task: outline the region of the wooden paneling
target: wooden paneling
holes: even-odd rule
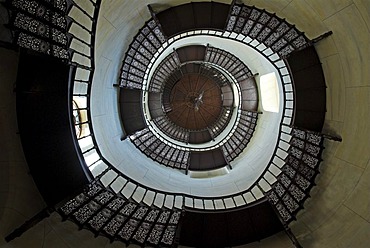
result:
[[[176,51],[178,55],[181,62],[182,63],[190,61],[204,61],[205,54],[206,50],[206,47],[205,46],[195,45],[190,45],[192,46],[187,46],[179,48]]]
[[[196,131],[190,132],[189,136],[189,140],[188,142],[192,144],[199,144],[207,142],[211,140],[212,140],[212,138],[208,130],[203,130],[205,131],[201,131],[195,132]]]
[[[170,8],[161,12],[157,14],[157,16],[165,34],[170,37],[183,32],[202,28],[222,30],[224,29],[230,6],[226,4],[220,3],[210,2],[212,3],[189,3],[182,5]]]
[[[236,246],[253,242],[258,241],[283,230],[283,227],[268,201],[262,200],[256,204],[248,207],[233,211],[226,212],[220,211],[222,212],[194,212],[186,210],[182,220],[182,224],[180,238],[180,245],[195,247],[225,247]]]
[[[161,94],[159,93],[149,92],[148,95],[148,103],[151,116],[152,119],[156,118],[160,116],[164,115],[164,113],[162,109],[161,96]]]
[[[229,106],[229,107],[233,105],[234,101],[234,97],[232,89],[229,85],[224,85],[226,86],[221,87],[222,94],[223,106]]]
[[[242,99],[242,108],[243,110],[256,111],[258,110],[258,91],[254,76],[245,80],[240,81],[239,84],[241,89]]]
[[[219,148],[213,150],[200,152],[192,152],[190,156],[190,161],[189,170],[198,171],[207,170],[211,170],[221,168],[227,165],[227,164],[224,158],[222,150]]]
[[[292,53],[287,59],[294,81],[295,91],[296,108],[294,124],[295,126],[314,131],[321,132],[325,118],[326,108],[326,90],[325,79],[319,59],[314,46],[311,46],[300,51]]]
[[[141,94],[140,90],[124,88],[120,90],[120,101],[119,99],[121,120],[122,120],[126,135],[130,135],[146,127],[142,112]]]

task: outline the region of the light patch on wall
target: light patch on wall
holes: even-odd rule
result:
[[[189,171],[189,174],[191,178],[211,178],[225,175],[229,173],[229,171],[227,167],[225,165],[225,167],[213,170],[203,171]]]
[[[274,71],[271,73],[260,76],[260,86],[261,92],[262,106],[265,112],[266,111],[279,113],[279,91],[277,83],[277,79]]]

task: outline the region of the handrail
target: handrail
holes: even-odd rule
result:
[[[68,31],[72,38],[69,44],[69,48],[77,49],[78,46],[74,48],[74,42],[82,44],[82,47],[87,48],[87,52],[75,50],[76,54],[81,55],[89,60],[89,65],[86,65],[86,61],[80,61],[72,54],[70,58],[71,64],[71,68],[73,68],[74,73],[74,77],[70,83],[71,98],[70,102],[75,101],[76,105],[83,104],[83,106],[77,107],[86,110],[86,115],[81,123],[77,124],[81,126],[82,137],[75,137],[75,143],[79,144],[77,150],[80,157],[84,157],[86,153],[90,153],[99,146],[95,143],[86,150],[83,150],[80,141],[92,136],[93,130],[91,123],[90,102],[89,98],[91,90],[92,82],[94,76],[95,64],[95,42],[96,32],[101,0],[97,0],[95,1],[89,0],[93,8],[93,12],[91,15],[82,8],[79,4],[83,4],[87,1],[74,0],[73,4],[69,10],[68,16],[72,21]],[[79,15],[83,15],[88,16],[91,21],[90,29],[87,28],[88,25],[77,22],[78,18],[73,15],[73,9],[74,7],[80,11]],[[91,181],[94,177],[87,165],[86,160],[84,160],[81,164],[88,171],[87,175]],[[77,75],[77,71],[81,74],[88,74],[88,76],[81,77]],[[87,39],[83,34],[86,30],[89,35]],[[69,109],[71,114],[73,113],[73,106],[71,105]],[[73,27],[74,24],[81,29],[79,30]],[[80,90],[75,86],[80,85]],[[86,135],[82,135],[84,131]],[[82,102],[82,98],[85,100]]]
[[[206,209],[205,205],[207,205],[206,200],[212,200],[213,209],[222,208],[227,208],[225,201],[226,200],[234,202],[230,205],[236,207],[238,203],[236,203],[234,198],[240,196],[249,192],[249,197],[253,199],[246,199],[243,195],[241,200],[243,204],[247,204],[251,201],[255,200],[262,196],[261,187],[256,183],[249,188],[248,192],[243,192],[231,195],[218,197],[200,197],[193,196],[186,194],[173,194],[163,191],[155,190],[155,195],[161,194],[166,196],[175,197],[180,196],[182,199],[182,204],[177,205],[179,208],[183,205],[187,206],[196,207],[195,201],[201,201],[201,208]],[[136,185],[135,190],[139,187],[146,188],[146,191],[152,191],[152,190],[137,182],[135,182]],[[129,182],[133,182],[133,180],[128,178],[122,174],[118,170],[114,169],[115,172],[119,174],[123,177]],[[216,203],[216,201],[221,201],[221,208],[220,203]],[[261,175],[257,181],[258,182],[262,177]],[[133,193],[129,196],[133,196],[135,192],[131,192]],[[253,193],[252,189],[255,189],[255,193]],[[106,164],[109,164],[108,161],[105,161]],[[275,153],[276,151],[278,149],[275,149]],[[265,174],[267,170],[266,168]],[[174,204],[171,205],[174,206]]]
[[[171,208],[181,208],[185,206],[198,209],[232,209],[242,205],[247,205],[259,199],[263,198],[265,193],[270,189],[272,184],[281,170],[280,169],[284,162],[283,160],[287,153],[288,145],[290,138],[291,124],[294,117],[294,86],[285,62],[275,53],[270,49],[257,41],[236,33],[216,30],[193,30],[170,38],[163,44],[162,48],[167,46],[171,43],[185,37],[200,35],[208,35],[220,37],[240,42],[254,49],[271,62],[278,72],[283,84],[284,111],[279,130],[280,134],[272,157],[266,168],[252,185],[248,189],[232,194],[214,197],[208,197],[196,196],[184,193],[175,193],[154,189],[134,180],[117,169],[103,156],[94,137],[90,111],[88,111],[88,118],[87,122],[91,131],[91,135],[85,139],[90,139],[91,144],[82,149],[87,164],[95,177],[103,182],[105,186],[113,189],[116,193],[120,192],[135,201],[150,205],[163,206]],[[91,89],[91,83],[88,84],[87,92],[83,95],[89,98]],[[90,109],[90,103],[88,103],[86,108]],[[76,94],[76,96],[81,96],[81,94]],[[80,78],[76,80],[84,80]]]
[[[240,82],[249,78],[253,77],[253,75],[249,68],[238,58],[230,53],[226,51],[220,49],[214,48],[207,48],[205,56],[209,55],[207,50],[212,51],[216,54],[222,54],[233,60],[237,61],[237,64],[241,67],[235,67],[239,70],[230,72],[224,68],[219,65],[215,61],[211,61],[211,58],[205,58],[205,63],[220,72],[226,78],[235,85],[236,90],[239,97],[239,100],[242,101],[242,91],[240,88]],[[147,126],[156,137],[160,140],[166,144],[177,149],[188,151],[208,150],[215,149],[220,147],[228,141],[234,134],[240,118],[240,113],[236,112],[233,123],[228,126],[233,126],[228,132],[223,135],[224,138],[219,140],[216,144],[212,144],[207,147],[192,147],[177,143],[173,142],[170,138],[163,134],[162,130],[159,129],[145,118],[146,122]],[[188,32],[175,37],[171,41],[164,42],[162,51],[154,56],[158,58],[160,54],[164,52],[166,48],[178,40],[184,38],[193,36],[198,34]],[[143,86],[143,108],[145,108],[146,100],[146,92],[150,89],[153,77],[145,80],[150,82]],[[164,59],[164,61],[173,57],[174,51]],[[152,69],[153,63],[147,67],[145,71],[151,71]],[[246,72],[246,76],[240,76],[240,71]],[[237,110],[241,110],[241,102],[240,102]],[[144,111],[144,115],[146,118],[147,114],[146,111]],[[212,32],[209,30],[202,30],[205,32]],[[204,34],[202,32],[200,35]],[[159,64],[161,65],[163,61]]]
[[[276,60],[275,58],[274,63],[275,61],[274,65],[275,67],[278,71],[281,77],[283,76],[287,77],[287,75],[282,73],[282,72],[285,68],[278,64],[278,62],[281,60]],[[273,57],[273,54],[268,54],[262,53],[262,55],[271,61]],[[208,32],[206,31],[199,33],[199,35],[206,34],[208,34]],[[284,92],[284,97],[286,92],[286,90],[284,86],[283,90]],[[227,38],[228,38],[233,34],[228,34],[231,35],[226,37]],[[288,117],[292,118],[292,116],[286,116]],[[184,37],[186,36],[182,35],[180,36]],[[285,123],[287,120],[284,119]],[[193,34],[196,32],[195,30]],[[265,52],[265,49],[264,51],[261,52]],[[254,46],[257,47],[257,45]],[[276,148],[275,151],[276,153]],[[288,108],[287,106],[286,108]],[[285,111],[284,112],[285,114]]]
[[[64,220],[70,219],[79,226],[80,229],[85,228],[89,230],[96,235],[103,235],[113,241],[118,239],[127,243],[138,243],[143,246],[148,244],[160,247],[172,247],[176,240],[176,230],[180,225],[181,218],[183,214],[182,210],[176,209],[169,210],[164,208],[160,209],[146,206],[129,201],[120,195],[115,194],[98,182],[91,182],[83,192],[66,202],[57,210]]]
[[[282,173],[281,173],[272,187],[272,191],[268,192],[267,197],[272,206],[275,208],[283,223],[286,225],[295,219],[295,217],[299,210],[302,209],[305,201],[309,196],[310,189],[315,185],[315,178],[319,171],[319,167],[321,160],[321,155],[324,148],[323,146],[324,136],[320,133],[294,128],[292,134],[292,138],[290,142],[291,146],[288,152],[288,156],[285,164],[282,169]]]

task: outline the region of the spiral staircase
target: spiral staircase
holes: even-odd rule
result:
[[[20,62],[17,81],[17,114],[23,147],[32,175],[51,212],[54,208],[61,216],[94,233],[108,237],[112,242],[116,240],[143,246],[170,247],[181,245],[200,247],[216,247],[235,246],[263,239],[284,229],[296,247],[301,247],[288,227],[303,206],[318,176],[324,138],[334,138],[321,133],[325,114],[326,92],[325,81],[314,44],[329,34],[310,40],[292,24],[267,11],[233,1],[230,5],[214,2],[190,3],[173,7],[157,13],[148,5],[151,16],[132,41],[123,59],[119,82],[115,85],[119,90],[120,117],[122,122],[122,141],[128,141],[154,162],[186,174],[193,171],[232,170],[234,162],[247,149],[262,113],[259,107],[259,95],[254,73],[235,55],[222,49],[208,45],[186,45],[170,50],[171,44],[189,37],[212,36],[240,43],[255,50],[275,68],[281,83],[283,102],[278,138],[270,161],[252,185],[232,194],[208,197],[156,189],[132,178],[109,161],[100,150],[95,136],[90,100],[95,68],[94,56],[96,29],[101,1],[45,0],[41,1],[9,0],[4,3],[9,10],[13,44],[20,47]],[[184,89],[181,81],[184,77],[187,81],[209,82],[216,91],[209,96],[207,88]],[[215,113],[206,117],[205,103],[217,105]],[[29,227],[27,223],[8,236],[9,240],[24,232]],[[191,126],[198,121],[199,126]]]

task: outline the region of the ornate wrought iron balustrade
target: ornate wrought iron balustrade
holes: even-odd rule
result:
[[[277,177],[277,181],[273,184],[272,189],[267,195],[268,199],[276,209],[283,222],[287,224],[294,220],[299,210],[302,209],[305,201],[309,196],[310,190],[315,184],[315,179],[319,171],[320,162],[322,161],[321,156],[323,149],[323,135],[320,133],[302,130],[298,128],[294,128],[292,131],[292,137],[290,141],[290,147],[288,151],[288,155],[285,159],[285,163],[282,169],[282,173]]]
[[[131,201],[120,195],[116,194],[97,181],[91,183],[86,190],[67,202],[57,210],[65,220],[69,219],[76,223],[79,227],[88,229],[96,235],[102,235],[107,237],[112,241],[119,240],[128,244],[132,243],[142,245],[146,245],[158,247],[172,247],[176,241],[176,234],[182,213],[180,209],[170,209],[151,207]]]

